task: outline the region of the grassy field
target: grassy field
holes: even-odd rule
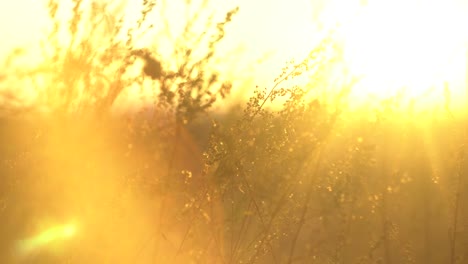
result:
[[[82,34],[88,29],[100,30],[109,23],[110,8],[107,4],[87,6],[86,1],[74,1],[69,23],[61,27],[55,12],[60,9],[59,1],[49,1],[51,21],[57,22],[46,39],[42,62],[25,67],[21,55],[15,53],[4,67],[8,77],[1,80],[0,161],[0,263],[387,263],[468,263],[468,200],[467,121],[464,113],[451,113],[448,106],[432,111],[418,112],[400,103],[398,97],[381,102],[378,107],[349,108],[352,81],[344,82],[338,91],[330,91],[323,80],[327,69],[328,49],[334,45],[326,40],[301,62],[288,64],[271,88],[251,87],[255,91],[249,100],[221,111],[215,110],[229,98],[232,83],[215,69],[216,47],[226,33],[224,28],[235,16],[236,8],[218,22],[208,20],[206,35],[196,36],[190,33],[190,25],[199,18],[188,19],[187,27],[173,51],[174,61],[159,61],[157,48],[137,46],[132,34],[145,31],[151,13],[158,7],[149,1],[144,1],[141,17],[132,32],[118,27],[118,16],[114,18],[115,32],[107,34]],[[124,109],[124,100],[130,90],[143,98],[144,103]],[[287,81],[304,75],[310,76],[311,82],[303,86],[293,85]],[[191,50],[195,42],[204,48]]]

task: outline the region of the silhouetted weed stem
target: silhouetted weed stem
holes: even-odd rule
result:
[[[236,261],[237,251],[239,247],[246,230],[247,230],[249,224],[251,220],[251,218],[249,215],[245,215],[242,221],[241,227],[236,241],[234,242],[233,240],[233,245],[232,247],[230,259],[228,263],[233,263]],[[253,201],[251,200],[250,199],[249,204],[247,210],[249,212],[253,204]]]
[[[270,90],[266,96],[259,105],[254,113],[249,117],[251,122],[259,113],[268,100],[273,100],[272,96],[277,88],[281,84],[288,79],[296,77],[302,74],[307,71],[311,70],[309,63],[311,61],[318,64],[324,63],[328,58],[326,58],[326,49],[331,47],[331,42],[329,37],[323,39],[319,46],[311,51],[301,62],[293,66],[292,70],[286,73],[287,67],[283,70],[283,72],[275,79],[275,83]],[[314,69],[317,70],[317,68]]]
[[[281,211],[281,210],[286,203],[289,194],[294,192],[298,186],[297,179],[301,174],[302,169],[306,166],[306,161],[315,150],[311,150],[308,154],[304,156],[303,162],[301,162],[302,166],[298,167],[296,172],[293,175],[293,177],[290,182],[289,186],[294,186],[291,188],[285,188],[279,200],[276,204],[276,206],[272,213],[269,221],[266,228],[260,231],[258,235],[254,237],[250,243],[248,243],[248,247],[249,247],[258,240],[260,241],[259,249],[262,245],[267,240],[268,234],[275,220]],[[260,252],[258,248],[255,253],[250,259],[256,259]]]
[[[290,71],[287,75],[278,80],[270,90],[268,94],[265,98],[261,103],[258,108],[252,115],[250,121],[254,121],[253,120],[256,116],[262,109],[266,102],[269,100],[276,89],[281,83],[288,79],[288,77],[292,76],[301,65],[302,64],[299,64],[295,65],[294,69]]]
[[[268,228],[265,223],[264,217],[260,209],[260,207],[256,199],[250,183],[247,178],[245,174],[245,170],[241,167],[243,167],[239,162],[237,165],[240,169],[240,174],[241,178],[244,182],[246,187],[247,187],[247,191],[252,202],[254,206],[256,212],[260,220],[264,232],[267,232],[267,228]],[[272,256],[273,256],[274,263],[277,263],[277,259],[274,251],[271,244],[268,240],[268,247],[270,248]],[[249,263],[253,263],[255,261],[255,257],[250,259]]]
[[[322,145],[317,151],[315,160],[312,171],[310,175],[308,175],[308,188],[306,194],[305,200],[301,212],[300,217],[297,228],[293,235],[293,238],[290,249],[287,263],[289,264],[293,262],[294,253],[296,248],[297,241],[299,237],[301,229],[302,229],[305,222],[306,217],[312,195],[313,190],[313,181],[314,177],[318,174],[322,161],[323,157],[322,152],[326,145]]]
[[[454,264],[457,262],[456,257],[457,259],[456,252],[457,243],[458,235],[457,237],[458,229],[458,222],[460,206],[460,201],[462,182],[462,174],[463,166],[465,159],[465,150],[463,144],[459,151],[458,156],[458,169],[456,173],[456,182],[457,180],[456,186],[454,202],[453,217],[451,230],[450,237],[450,264]]]

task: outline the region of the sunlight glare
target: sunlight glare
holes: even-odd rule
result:
[[[418,100],[423,99],[432,106],[438,100],[443,100],[443,89],[449,88],[453,98],[465,99],[465,88],[463,84],[466,66],[466,61],[460,62],[460,58],[464,59],[467,45],[468,33],[464,26],[468,24],[466,9],[452,0],[435,1],[399,0],[386,1],[382,0],[375,0],[361,3],[359,10],[355,15],[340,23],[337,32],[343,51],[343,60],[350,74],[361,80],[354,89],[353,99],[357,101],[365,101],[365,97],[370,95],[374,98],[385,99],[404,91],[405,96]]]

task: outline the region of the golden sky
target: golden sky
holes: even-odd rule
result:
[[[229,65],[234,76],[240,75],[258,85],[269,87],[287,61],[294,59],[299,62],[308,53],[327,31],[332,29],[336,31],[337,40],[343,45],[343,60],[350,73],[362,79],[358,85],[356,101],[369,100],[369,96],[384,97],[393,95],[397,88],[408,87],[410,96],[419,96],[429,90],[441,90],[445,83],[449,83],[455,98],[466,98],[466,66],[468,59],[466,52],[468,40],[468,3],[463,0],[324,0],[218,0],[212,2],[212,7],[224,12],[237,5],[241,9],[227,29],[225,49],[240,51],[236,64]],[[26,0],[0,1],[0,29],[2,33],[2,41],[0,45],[0,57],[13,47],[35,42],[41,35],[46,24],[45,1]],[[168,1],[171,5],[170,9],[174,14],[172,24],[177,25],[181,15],[179,2]],[[129,14],[138,13],[137,5],[128,5]],[[433,94],[436,98],[441,96],[441,91]]]
[[[286,60],[290,60],[293,57],[301,57],[307,54],[313,42],[314,36],[312,29],[314,25],[311,15],[313,14],[311,0],[299,0],[287,1],[277,0],[271,1],[228,0],[224,1],[212,1],[216,9],[227,10],[231,7],[240,6],[240,12],[236,15],[227,35],[231,48],[239,48],[245,51],[244,55],[247,60],[254,59],[268,58],[277,57],[275,68],[281,68]],[[47,21],[46,11],[44,7],[46,1],[23,0],[15,1],[0,1],[0,29],[2,33],[2,41],[0,45],[0,54],[4,55],[6,51],[18,46],[23,46],[38,40],[43,32]],[[139,7],[136,5],[129,5],[130,9]],[[133,12],[138,13],[138,9]]]

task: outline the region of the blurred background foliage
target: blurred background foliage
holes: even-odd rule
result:
[[[185,19],[175,35],[166,29],[172,25],[152,21],[165,21],[164,2],[142,1],[140,16],[129,25],[125,20],[123,3],[74,0],[67,4],[50,0],[48,6],[52,27],[40,45],[42,53],[36,63],[25,63],[27,50],[16,49],[4,63],[5,77],[0,81],[2,102],[0,176],[0,262],[7,263],[465,263],[468,243],[466,191],[465,120],[452,118],[446,112],[428,116],[401,114],[398,97],[390,99],[373,111],[358,115],[348,108],[348,97],[356,80],[346,77],[338,90],[329,91],[326,77],[339,46],[327,37],[301,61],[287,63],[271,88],[252,87],[253,95],[246,101],[220,111],[214,107],[227,101],[233,84],[218,64],[226,63],[217,48],[227,33],[226,27],[236,17],[237,7],[223,14],[207,12],[205,0],[198,7],[188,0],[180,11]],[[72,224],[74,233],[51,241],[33,239],[44,231],[62,224]],[[17,248],[25,241],[44,241],[25,252]],[[302,76],[311,80],[305,85],[296,85],[294,81]],[[137,103],[128,103],[128,98],[136,95]],[[201,34],[194,34],[196,26],[204,28]]]

